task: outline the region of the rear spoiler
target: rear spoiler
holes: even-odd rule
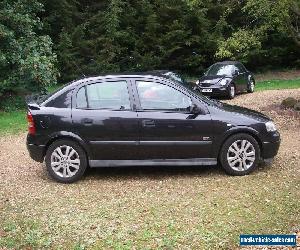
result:
[[[28,109],[33,110],[40,110],[40,103],[43,102],[43,101],[47,95],[43,95],[33,94],[31,95],[29,95],[25,97],[25,101],[28,107]]]

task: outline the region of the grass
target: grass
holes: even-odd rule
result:
[[[0,134],[14,134],[27,131],[26,130],[27,126],[26,111],[24,110],[16,110],[18,111],[4,112],[0,112]]]
[[[277,164],[274,169],[260,170],[250,176],[240,177],[229,177],[215,168],[200,169],[192,168],[170,170],[140,169],[133,169],[96,171],[84,180],[74,185],[65,185],[57,184],[41,177],[42,170],[40,165],[34,168],[39,174],[28,179],[22,184],[21,180],[15,181],[14,186],[7,188],[12,191],[22,185],[21,189],[26,192],[16,198],[10,198],[13,202],[4,203],[0,220],[0,248],[29,249],[168,249],[234,249],[239,245],[239,234],[293,234],[293,228],[299,226],[298,200],[297,195],[299,188],[296,177],[285,173]],[[292,169],[297,167],[294,163]]]
[[[256,90],[259,91],[269,90],[288,89],[293,89],[300,88],[300,79],[295,79],[293,80],[277,80],[261,81],[256,83]]]
[[[24,96],[10,96],[9,98],[5,99],[5,101],[0,102],[0,135],[7,134],[14,134],[22,132],[25,132],[27,128],[26,109],[26,104],[24,98]],[[60,86],[58,85],[52,85],[54,86],[49,86],[47,89],[48,92],[51,93],[57,90]]]

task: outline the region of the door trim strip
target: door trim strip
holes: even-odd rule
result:
[[[208,141],[210,140],[206,141],[91,141],[89,142],[93,145],[127,145],[132,146],[136,145],[149,146],[174,146],[178,145],[183,146],[204,145],[207,145],[212,144],[212,141]]]
[[[91,141],[89,142],[93,145],[138,145],[139,143],[139,141]]]
[[[159,159],[137,160],[89,160],[89,164],[91,168],[98,167],[112,167],[139,166],[206,166],[217,165],[217,159],[215,158],[192,158],[190,159]]]
[[[184,146],[201,145],[207,145],[212,143],[212,141],[140,141],[140,145],[158,146],[162,145],[163,146],[174,146],[179,145]]]

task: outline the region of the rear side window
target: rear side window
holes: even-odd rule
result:
[[[117,81],[113,82],[104,82],[87,85],[87,86],[82,88],[78,91],[76,100],[77,108],[102,109],[126,110],[130,110],[130,102],[128,90],[126,81]]]
[[[47,103],[46,106],[47,107],[64,108],[69,108],[71,107],[72,91],[73,90],[68,90]]]

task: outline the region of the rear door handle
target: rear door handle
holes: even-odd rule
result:
[[[82,123],[85,125],[89,125],[93,124],[93,119],[88,118],[84,118],[83,120],[82,118]]]
[[[155,127],[155,123],[154,120],[143,120],[142,123],[143,127]]]

